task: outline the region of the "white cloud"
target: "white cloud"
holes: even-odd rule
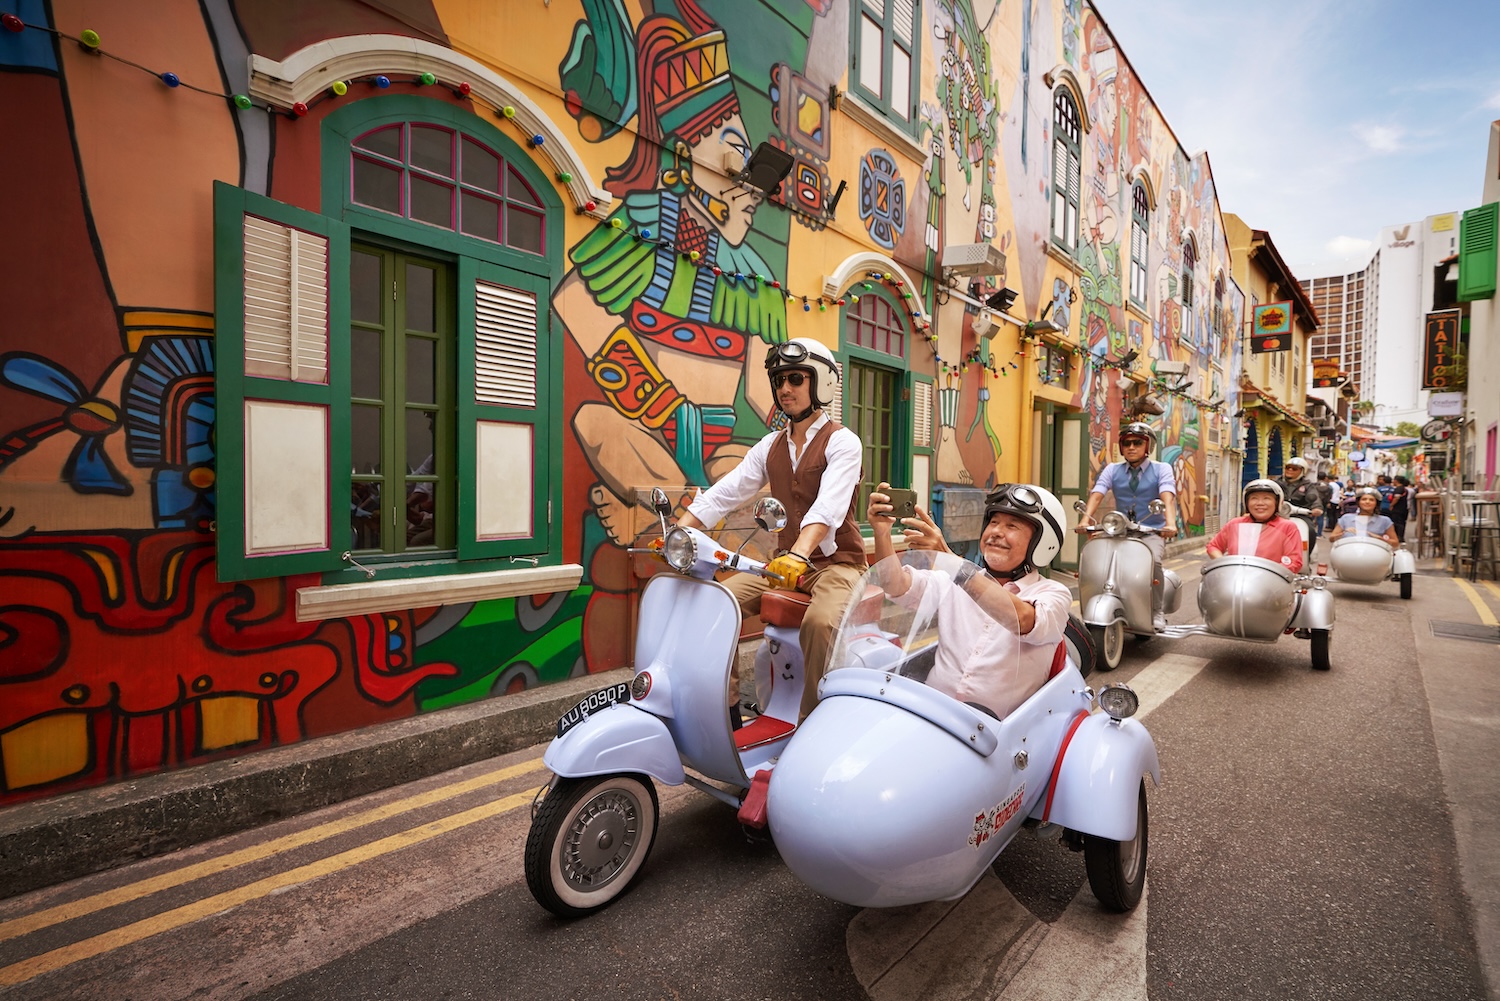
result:
[[[1345,236],[1337,236],[1326,243],[1324,249],[1329,255],[1342,259],[1367,257],[1371,254],[1374,244],[1371,240]]]
[[[1402,129],[1396,126],[1363,124],[1356,124],[1354,130],[1359,139],[1371,150],[1378,153],[1393,153],[1401,150],[1403,133]]]
[[[1485,100],[1483,107],[1493,110],[1500,110],[1500,91],[1498,91]]]

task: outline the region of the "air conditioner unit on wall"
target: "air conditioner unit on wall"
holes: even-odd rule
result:
[[[969,243],[944,246],[941,265],[945,276],[961,276],[974,277],[1006,275],[1006,257],[1000,249],[988,243]]]

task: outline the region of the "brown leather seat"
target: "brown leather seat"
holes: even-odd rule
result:
[[[760,616],[764,623],[793,628],[799,627],[810,603],[811,596],[796,590],[772,589],[762,593]]]

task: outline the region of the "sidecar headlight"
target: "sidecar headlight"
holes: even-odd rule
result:
[[[1125,535],[1129,523],[1127,518],[1118,512],[1112,511],[1103,516],[1100,523],[1103,533],[1110,537]]]
[[[688,572],[696,561],[696,545],[690,533],[685,528],[673,527],[665,536],[663,544],[663,555],[669,566],[682,573]]]
[[[1113,684],[1102,687],[1097,696],[1099,707],[1114,720],[1119,721],[1133,716],[1139,708],[1139,698],[1129,686],[1124,684]]]

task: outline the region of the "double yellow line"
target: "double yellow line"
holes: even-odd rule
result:
[[[251,883],[1,968],[0,986],[15,985],[82,960],[94,957],[273,893],[279,889],[318,878],[530,804],[540,785]],[[346,817],[81,899],[0,922],[0,942],[245,865],[543,769],[538,757]]]

